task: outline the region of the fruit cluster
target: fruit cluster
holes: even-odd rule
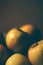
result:
[[[19,28],[13,28],[6,33],[4,34],[5,33],[0,33],[0,65],[43,65],[43,41],[41,37],[41,34],[38,28],[31,24],[26,24],[24,25]]]

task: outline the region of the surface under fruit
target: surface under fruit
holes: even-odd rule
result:
[[[1,44],[0,45],[0,63],[4,63],[8,56],[8,53],[5,47]]]

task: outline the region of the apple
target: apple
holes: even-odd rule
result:
[[[28,58],[32,65],[43,65],[43,40],[41,40],[35,44],[32,44],[28,50]]]
[[[25,24],[21,26],[20,25],[20,29],[25,32],[29,34],[30,35],[31,35],[34,29],[34,25],[30,24]]]
[[[7,58],[8,56],[8,52],[6,48],[7,47],[4,47],[1,43],[0,46],[0,63],[2,63],[3,64]]]
[[[5,64],[6,65],[30,65],[29,61],[28,60],[24,55],[17,53],[18,54],[14,54],[8,58]]]
[[[16,28],[12,28],[11,31],[10,29],[6,35],[6,46],[13,51],[17,52],[21,52],[24,48],[25,51],[26,46],[28,46],[27,42],[28,44],[29,35],[28,34],[24,32],[19,29]]]
[[[21,52],[25,55],[27,53],[28,49],[33,42],[36,42],[40,40],[41,39],[41,35],[39,31],[36,27],[31,24],[27,24],[22,26],[18,29],[19,28],[12,28],[11,31],[10,29],[6,35],[6,46],[13,51],[17,52]]]
[[[31,36],[30,37],[31,43],[37,42],[37,41],[41,40],[41,33],[39,29],[35,26],[31,24],[25,24],[21,26],[20,29],[21,30],[27,33],[29,33],[27,34]]]

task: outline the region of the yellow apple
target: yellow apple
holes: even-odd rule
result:
[[[34,26],[31,24],[25,24],[19,28],[21,29],[21,30],[29,34],[30,35],[31,35],[34,29]]]
[[[23,32],[23,31],[18,30],[17,28],[12,28],[14,29],[9,30],[7,34],[6,35],[6,44],[8,48],[16,52],[21,52],[22,49],[24,49],[24,47],[27,48],[24,46],[27,46],[26,42],[27,44],[28,42],[28,34]]]
[[[16,52],[21,52],[22,49],[23,51],[23,52],[27,51],[28,48],[31,44],[32,43],[37,41],[41,39],[41,36],[39,30],[38,32],[38,28],[37,30],[36,27],[31,24],[27,24],[22,26],[18,29],[16,28],[12,28],[11,31],[10,29],[6,35],[6,44],[8,48]]]
[[[5,64],[6,65],[30,65],[27,59],[24,55],[17,53],[18,54],[14,54],[10,57],[8,59]]]
[[[41,40],[35,44],[31,45],[31,46],[28,51],[28,58],[32,65],[43,65],[43,40]]]
[[[31,43],[37,42],[37,41],[41,40],[41,33],[39,29],[35,26],[31,24],[25,24],[19,28],[21,29],[21,30],[29,34],[27,35],[30,35],[30,39]]]

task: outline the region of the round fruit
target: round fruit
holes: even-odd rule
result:
[[[7,59],[8,55],[8,53],[5,47],[1,44],[0,45],[0,62],[2,63]]]
[[[16,54],[12,55],[9,59],[8,57],[8,60],[7,60],[5,65],[29,65],[29,63],[26,57],[21,54]]]
[[[20,29],[25,32],[29,34],[30,35],[31,35],[33,30],[34,30],[34,26],[30,24],[26,24],[22,26],[21,25]]]
[[[27,45],[28,41],[28,34],[23,32],[23,31],[16,29],[18,28],[14,28],[12,29],[7,33],[6,38],[6,43],[7,47],[16,52],[19,52],[27,46],[29,45]]]
[[[34,44],[29,48],[28,53],[28,58],[31,63],[31,64],[36,65],[43,65],[43,40],[40,41],[35,44]]]
[[[27,35],[31,35],[30,36],[31,43],[37,42],[37,41],[41,40],[41,33],[37,27],[31,24],[26,24],[22,26],[21,25],[20,29],[25,32],[29,34]]]

